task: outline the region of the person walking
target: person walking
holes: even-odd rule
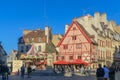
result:
[[[84,68],[83,65],[80,69],[80,72],[82,76],[84,73]]]
[[[5,67],[4,63],[2,63],[1,68],[2,80],[5,80]]]
[[[105,74],[104,70],[101,65],[102,64],[99,64],[97,70],[96,69],[96,74],[97,80],[104,80],[104,74]]]
[[[32,66],[28,65],[27,70],[28,78],[30,78],[30,74],[32,71],[31,67]]]
[[[9,69],[7,65],[5,65],[5,80],[8,80],[9,79],[9,75],[8,77],[9,73]]]
[[[6,63],[2,63],[1,70],[2,76],[2,80],[8,80],[9,70],[8,66],[6,65],[4,64]]]
[[[24,78],[25,73],[25,69],[24,65],[22,65],[21,70],[21,77]]]
[[[109,75],[109,80],[115,80],[115,66],[113,65],[108,69],[110,70]]]
[[[109,76],[109,70],[105,64],[104,67],[104,72],[105,72],[104,76],[104,80],[108,80]]]

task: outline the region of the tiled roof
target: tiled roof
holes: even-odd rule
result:
[[[120,34],[120,27],[116,26],[113,26],[113,28],[116,32]]]
[[[25,35],[24,34],[24,38],[30,38],[41,37],[45,37],[45,31],[43,30],[33,30],[33,31]]]
[[[46,53],[57,53],[57,52],[56,48],[52,42],[49,42],[46,46],[45,54]]]
[[[86,29],[78,22],[77,22],[80,26],[82,30],[86,33],[89,38],[91,39],[92,43],[97,44],[97,42],[92,38],[90,37],[94,35],[90,35],[87,31],[88,30],[84,30]]]

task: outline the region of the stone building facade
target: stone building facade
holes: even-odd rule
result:
[[[108,65],[112,63],[113,63],[113,57],[115,49],[115,46],[119,46],[120,42],[120,27],[118,27],[114,21],[109,21],[108,22],[106,13],[101,14],[98,12],[94,13],[94,16],[92,16],[89,14],[85,16],[83,16],[79,18],[74,18],[74,21],[76,21],[83,26],[83,29],[84,27],[83,32],[84,30],[85,28],[86,32],[85,33],[87,32],[89,35],[94,36],[93,38],[96,43],[98,44],[97,46],[97,50],[96,55],[97,53],[97,59],[98,63],[102,64],[103,65]],[[66,33],[69,28],[69,25],[66,25],[65,31]],[[89,38],[91,38],[90,36]]]

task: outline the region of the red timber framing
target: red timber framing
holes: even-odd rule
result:
[[[84,27],[77,22],[78,21],[73,21],[69,28],[68,29],[64,36],[58,44],[59,50],[60,50],[59,54],[60,60],[63,58],[60,58],[64,56],[64,60],[67,61],[73,61],[75,59],[81,58],[82,60],[87,62],[90,63],[91,63],[91,59],[92,47],[91,49],[92,45],[91,46],[92,42],[91,40],[81,27]],[[71,60],[71,59],[73,55],[73,60]]]

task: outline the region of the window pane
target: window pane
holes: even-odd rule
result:
[[[68,45],[66,44],[67,45],[63,45],[64,50],[65,49],[68,49]]]
[[[82,46],[82,44],[81,43],[77,43],[76,45],[76,49],[80,49]]]
[[[38,46],[38,51],[41,51],[41,46]]]

